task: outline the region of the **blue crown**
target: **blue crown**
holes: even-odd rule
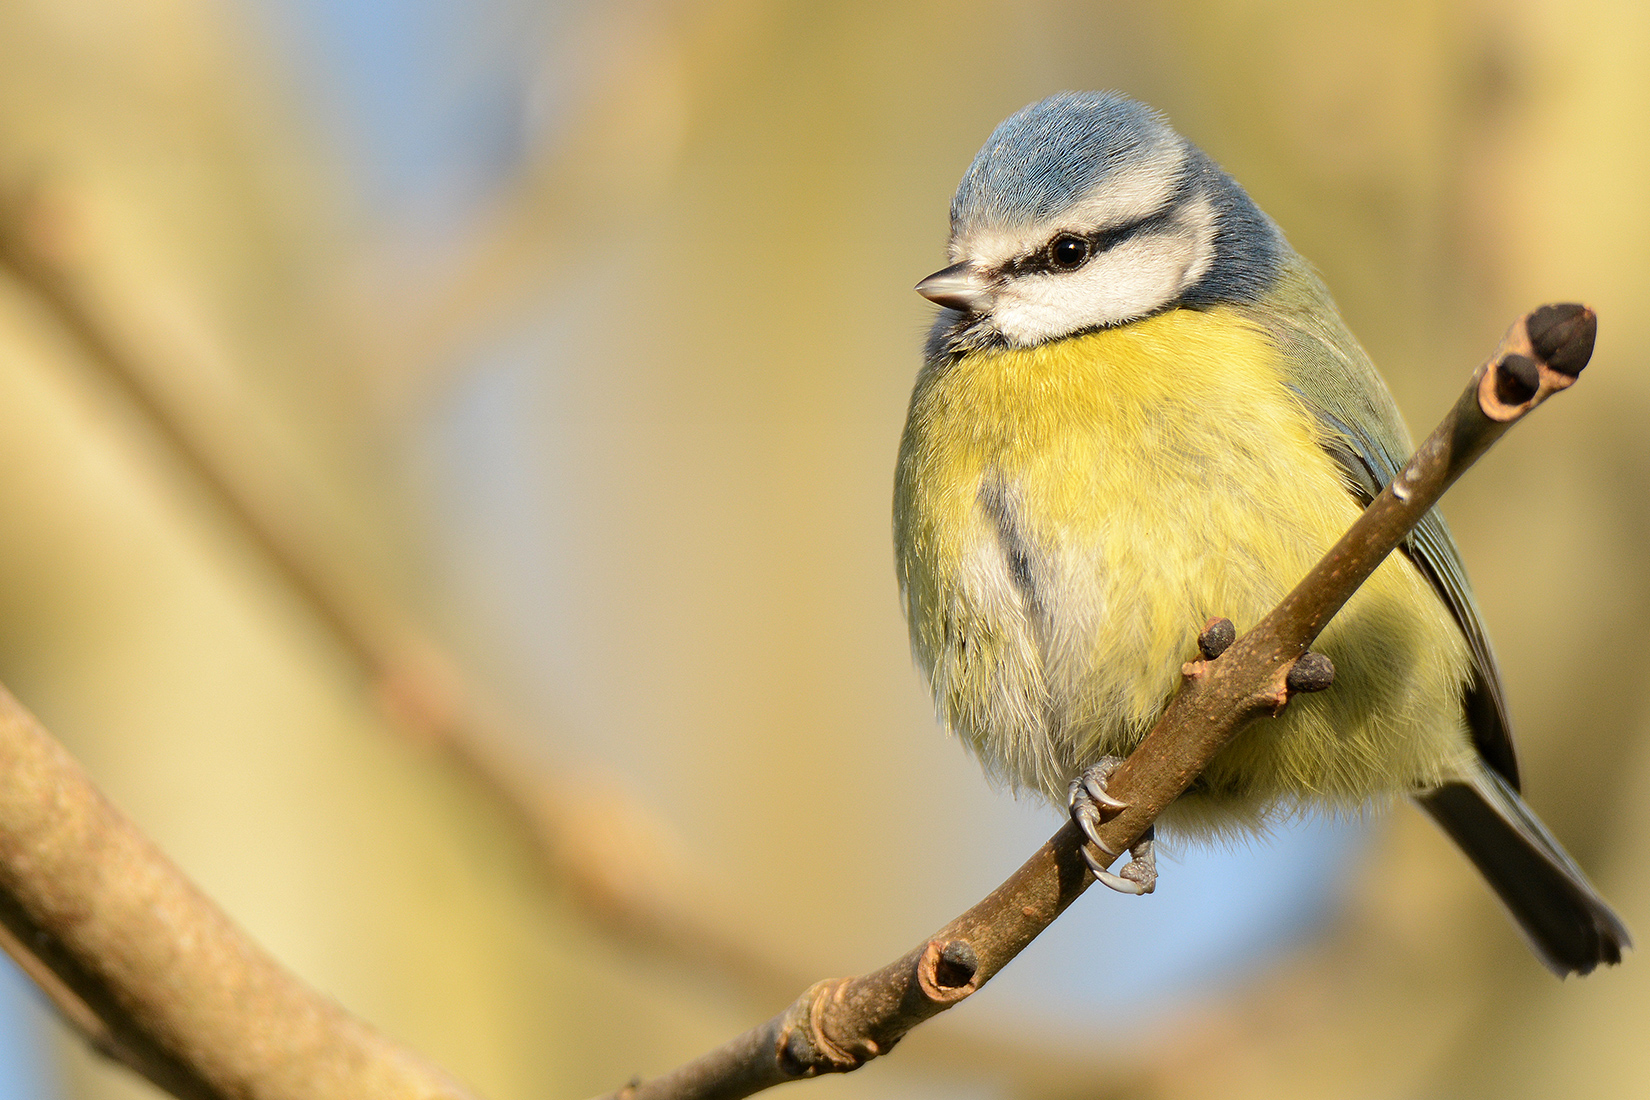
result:
[[[1184,141],[1151,108],[1112,92],[1061,92],[1025,108],[1001,123],[978,153],[962,179],[951,206],[952,224],[1021,224],[1042,220],[1076,202],[1109,174],[1136,159],[1143,149]]]

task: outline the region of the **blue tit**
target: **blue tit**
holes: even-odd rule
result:
[[[1104,799],[1104,770],[1136,747],[1177,689],[1203,624],[1217,616],[1248,630],[1288,592],[1400,468],[1413,447],[1389,393],[1313,270],[1230,176],[1147,107],[1113,93],[1059,93],[1003,121],[967,169],[950,207],[949,265],[916,287],[938,306],[899,452],[894,510],[897,569],[913,646],[942,720],[999,780],[1060,802]],[[1397,795],[1413,796],[1486,876],[1544,963],[1560,976],[1616,962],[1630,941],[1624,926],[1523,801],[1500,676],[1452,537],[1433,512],[1338,614],[1315,644],[1336,666],[1334,686],[1244,730],[1162,817],[1165,826],[1198,837],[1260,827],[1273,815],[1313,807],[1349,812]],[[1109,886],[1145,893],[1155,880],[1148,837]]]

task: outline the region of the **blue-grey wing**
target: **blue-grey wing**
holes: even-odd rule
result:
[[[1467,640],[1474,660],[1473,677],[1464,694],[1464,706],[1476,746],[1485,760],[1514,790],[1519,789],[1519,777],[1504,693],[1497,664],[1467,579],[1459,551],[1442,517],[1434,510],[1423,517],[1401,548],[1444,599]],[[1398,472],[1398,460],[1367,435],[1306,400],[1333,435],[1326,449],[1347,476],[1350,492],[1366,507]]]
[[[1413,448],[1391,397],[1361,348],[1347,329],[1315,273],[1296,257],[1290,257],[1277,294],[1254,316],[1273,334],[1289,368],[1291,386],[1326,429],[1324,447],[1345,474],[1348,490],[1366,507],[1393,478]],[[1463,632],[1474,660],[1473,676],[1464,693],[1464,708],[1475,743],[1485,762],[1516,791],[1519,778],[1508,713],[1498,667],[1470,588],[1458,550],[1441,516],[1434,510],[1424,517],[1401,548],[1443,598]]]

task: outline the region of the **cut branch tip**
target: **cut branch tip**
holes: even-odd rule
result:
[[[1496,363],[1495,389],[1498,400],[1509,406],[1521,406],[1533,399],[1540,388],[1540,367],[1534,359],[1520,354],[1509,354]]]
[[[1551,395],[1572,385],[1589,361],[1596,341],[1597,317],[1589,307],[1572,303],[1543,306],[1515,322],[1480,377],[1478,389],[1479,408],[1489,419],[1507,424],[1517,419]]]
[[[1532,312],[1526,320],[1526,328],[1536,357],[1554,370],[1571,378],[1576,377],[1589,361],[1596,341],[1597,321],[1595,312],[1583,305],[1572,302],[1543,306]]]

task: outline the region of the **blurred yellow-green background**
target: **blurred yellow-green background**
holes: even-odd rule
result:
[[[0,15],[0,676],[80,758],[103,788],[247,929],[304,977],[496,1099],[588,1095],[671,1066],[771,1014],[809,979],[879,966],[982,895],[1058,824],[1051,810],[992,791],[934,724],[898,615],[887,526],[893,454],[930,309],[909,288],[942,263],[948,197],[969,158],[1002,116],[1060,88],[1117,88],[1153,103],[1234,174],[1324,274],[1418,430],[1429,427],[1515,315],[1546,300],[1585,299],[1602,317],[1597,356],[1582,385],[1516,432],[1445,501],[1507,674],[1531,802],[1641,934],[1650,923],[1650,707],[1637,650],[1649,608],[1650,212],[1650,8],[1634,3],[875,3],[431,0],[8,0]],[[1474,873],[1415,812],[1405,807],[1366,823],[1310,823],[1237,851],[1183,851],[1151,899],[1087,896],[992,986],[861,1073],[792,1087],[839,1096],[1606,1097],[1650,1094],[1650,971],[1643,960],[1560,985],[1535,963]],[[173,439],[180,437],[341,592],[378,591],[518,719],[519,776],[610,809],[574,843],[612,850],[624,888],[699,915],[757,961],[738,966],[624,934],[575,886],[549,875],[496,795],[387,710],[349,646]],[[139,1097],[154,1090],[84,1051],[9,973],[0,1096]]]

